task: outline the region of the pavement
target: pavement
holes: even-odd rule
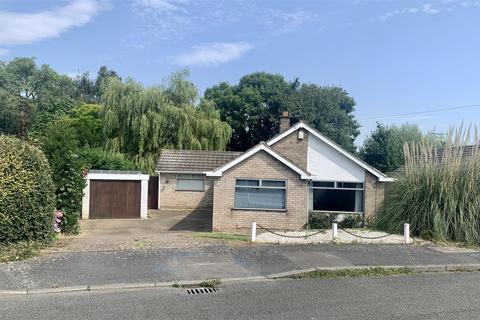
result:
[[[130,250],[66,252],[53,252],[28,261],[24,261],[0,264],[0,294],[10,291],[24,292],[54,288],[71,288],[75,289],[135,286],[155,286],[159,283],[216,279],[270,277],[287,272],[317,268],[351,268],[361,266],[416,266],[421,269],[426,266],[438,266],[435,270],[424,271],[439,271],[446,270],[446,266],[452,266],[451,270],[461,269],[465,265],[480,269],[480,252],[469,249],[411,245],[360,244],[350,245],[327,244],[317,245],[258,245],[244,244],[243,246],[224,244],[212,246],[184,248],[162,248],[143,250]]]
[[[102,320],[113,319],[117,320],[128,319],[263,319],[267,320],[274,319],[354,319],[358,320],[403,319],[439,320],[456,319],[480,319],[480,305],[477,300],[480,295],[480,273],[445,273],[404,275],[388,277],[368,278],[316,279],[262,281],[221,285],[216,293],[189,295],[184,288],[136,289],[117,291],[106,290],[100,291],[37,295],[7,296],[0,299],[1,320],[40,319],[89,319]]]

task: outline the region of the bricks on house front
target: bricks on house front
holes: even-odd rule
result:
[[[213,191],[212,186],[213,182],[211,178],[207,177],[205,181],[205,191],[176,191],[176,179],[177,175],[173,173],[161,173],[160,176],[161,181],[160,188],[160,209],[177,209],[212,208],[213,198]]]
[[[308,137],[309,133],[305,130],[303,130],[304,134],[304,138],[302,140],[298,139],[298,129],[290,134],[279,141],[272,145],[272,148],[305,170],[307,167]]]
[[[294,172],[279,161],[263,151],[261,151],[225,172],[222,177],[215,178],[214,182],[213,213],[213,231],[240,231],[235,227],[250,228],[253,221],[267,228],[284,229],[301,229],[307,221],[308,215],[307,205],[308,197],[308,190],[307,181],[301,180],[298,174]],[[286,201],[286,211],[272,211],[254,210],[234,209],[235,181],[236,178],[255,179],[278,179],[287,180]]]
[[[365,218],[367,222],[375,217],[379,207],[380,207],[384,200],[385,183],[379,182],[378,181],[377,177],[368,172],[366,172],[365,182],[364,187],[364,212]]]

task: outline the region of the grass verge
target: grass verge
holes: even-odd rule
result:
[[[243,234],[221,233],[223,232],[202,232],[194,234],[197,237],[213,239],[217,239],[229,241],[250,241],[250,236]]]
[[[173,283],[172,287],[177,288],[194,288],[198,287],[209,288],[215,288],[221,284],[221,280],[217,279],[208,279],[210,280],[206,280],[197,284],[193,284],[185,285],[177,283]]]
[[[396,275],[409,274],[413,273],[410,269],[406,268],[390,268],[372,267],[374,268],[355,269],[333,270],[318,270],[310,272],[294,275],[289,278],[296,279],[323,278],[332,278],[355,277],[379,277]]]
[[[13,244],[4,245],[0,245],[0,262],[18,261],[28,259],[33,257],[39,254],[40,250],[52,244],[53,241],[49,241],[47,242],[21,242]]]

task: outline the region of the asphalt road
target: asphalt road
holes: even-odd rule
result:
[[[427,274],[405,275],[381,278],[359,278],[291,280],[280,280],[232,284],[220,286],[218,293],[199,295],[188,295],[185,290],[172,288],[91,292],[39,295],[0,296],[0,319],[166,319],[370,319],[480,319],[480,305],[477,300],[480,295],[480,273],[441,273],[439,274]]]

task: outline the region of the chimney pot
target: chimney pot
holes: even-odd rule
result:
[[[280,119],[279,132],[282,133],[288,130],[290,126],[290,117],[288,111],[283,111],[280,117]]]

